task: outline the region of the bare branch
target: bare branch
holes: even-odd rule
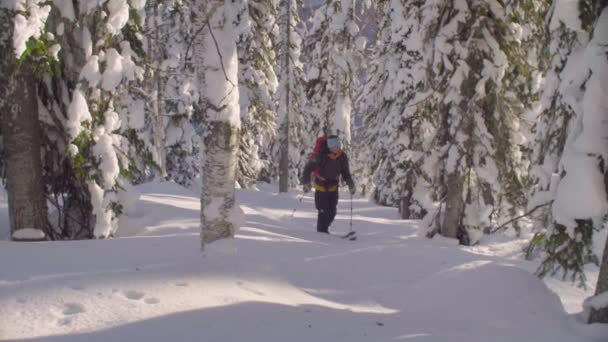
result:
[[[508,221],[492,230],[491,229],[491,233],[494,233],[500,230],[509,224],[524,217],[528,216],[538,209],[551,205],[553,203],[553,199],[552,201],[542,204],[538,205],[529,211]]]
[[[212,37],[218,54],[219,55],[220,63],[222,70],[225,76],[226,81],[227,81],[235,87],[237,87],[237,85],[230,80],[227,74],[223,61],[223,56],[222,56],[218,42],[214,34],[211,26],[208,20],[207,22],[207,26]]]

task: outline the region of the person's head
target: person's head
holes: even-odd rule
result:
[[[335,153],[337,152],[341,149],[341,145],[339,137],[334,135],[332,135],[328,137],[327,142],[327,146],[329,150],[333,153]]]

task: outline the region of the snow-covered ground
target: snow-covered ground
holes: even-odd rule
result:
[[[521,259],[522,241],[494,238],[477,247],[464,248],[449,240],[419,238],[416,233],[416,221],[398,221],[395,209],[378,207],[362,199],[354,200],[353,225],[360,237],[354,242],[315,233],[315,213],[311,195],[299,203],[297,194],[276,195],[269,186],[257,191],[239,190],[237,195],[245,214],[245,222],[235,239],[220,241],[208,246],[203,255],[199,246],[199,200],[196,194],[170,183],[152,183],[138,187],[141,197],[122,224],[125,228],[113,240],[30,243],[0,242],[0,340],[55,341],[173,341],[332,341],[463,341],[607,341],[608,327],[600,325],[587,326],[579,322],[582,301],[593,292],[553,279],[542,282],[532,274],[537,265]],[[335,232],[348,232],[350,207],[348,200],[340,202],[338,218],[331,229]],[[0,237],[7,237],[6,200],[0,195]],[[594,273],[590,275],[592,286],[598,274]]]

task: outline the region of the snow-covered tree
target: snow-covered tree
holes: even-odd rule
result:
[[[576,16],[578,9],[577,2],[554,1],[551,11],[547,19],[548,25],[546,39],[549,63],[542,91],[541,111],[534,128],[535,134],[531,159],[531,175],[533,184],[529,206],[534,207],[544,205],[552,201],[559,176],[558,165],[564,149],[567,136],[570,131],[575,119],[575,113],[568,101],[564,86],[573,73],[579,73],[576,63],[567,59],[572,55],[579,55],[586,45],[589,39],[589,34],[583,28]],[[539,220],[541,227],[547,227],[553,224],[553,219],[550,206],[541,208],[535,216]],[[536,240],[540,242],[545,233],[541,232]]]
[[[355,5],[353,0],[327,0],[325,4],[316,10],[310,31],[306,38],[306,48],[307,54],[305,59],[308,66],[306,73],[307,78],[306,93],[309,101],[307,115],[311,121],[311,128],[312,138],[320,135],[325,128],[332,133],[338,133],[347,145],[351,142],[351,121],[353,96],[356,83],[356,58],[355,37],[360,32],[355,17]]]
[[[298,9],[299,0],[281,0],[280,5],[280,39],[278,43],[280,67],[280,80],[278,92],[278,107],[279,123],[278,144],[275,149],[278,150],[279,170],[279,192],[287,192],[289,188],[295,186],[300,178],[298,171],[304,168],[311,145],[306,145],[304,137],[308,134],[304,128],[304,123],[303,119],[305,102],[303,85],[304,81],[303,66],[300,60],[302,41],[300,31],[302,27]]]
[[[434,114],[420,110],[429,95],[425,88],[426,71],[422,54],[422,41],[420,23],[420,13],[425,1],[407,0],[391,0],[383,3],[383,17],[380,36],[372,61],[372,66],[363,91],[359,98],[359,107],[366,114],[365,125],[367,134],[357,150],[365,152],[369,159],[365,165],[373,171],[374,199],[378,204],[399,206],[402,218],[420,218],[424,215],[430,184],[423,169],[425,154],[434,130]]]
[[[191,10],[187,3],[180,0],[152,0],[147,2],[146,11],[147,15],[146,28],[147,53],[149,62],[148,67],[149,80],[146,94],[150,99],[145,102],[146,120],[140,123],[139,132],[149,132],[149,148],[154,152],[152,158],[159,168],[160,174],[184,186],[192,186],[199,173],[198,155],[202,130],[202,124],[199,119],[193,116],[193,104],[199,95],[193,81],[193,71],[190,62],[192,55],[191,34],[192,36]],[[136,103],[133,107],[140,107],[145,104]]]
[[[554,56],[554,72],[550,74],[552,81],[546,89],[548,100],[545,104],[548,118],[563,123],[562,127],[545,125],[546,130],[538,132],[555,138],[554,148],[546,153],[549,159],[545,161],[538,160],[534,161],[544,178],[539,177],[539,189],[546,192],[537,194],[552,202],[550,215],[545,216],[552,221],[546,222],[547,230],[538,233],[532,243],[540,246],[543,252],[543,262],[537,273],[541,276],[560,273],[584,286],[586,279],[584,268],[587,263],[599,264],[600,252],[593,251],[593,238],[602,227],[604,217],[608,211],[604,186],[605,163],[607,159],[605,143],[605,103],[603,103],[601,74],[606,72],[606,61],[600,57],[605,39],[606,24],[598,19],[598,12],[593,1],[582,1],[574,2],[555,1],[548,26],[554,33],[550,42]]]
[[[36,55],[31,44],[25,46],[29,54],[16,50],[24,47],[19,41],[23,29],[20,25],[25,17],[17,13],[26,10],[18,6],[10,8],[1,4],[0,9],[0,117],[2,123],[2,157],[7,186],[11,236],[12,240],[43,240],[49,236],[49,224],[40,153],[42,141],[38,116],[38,104],[35,100],[39,75],[49,67],[48,60],[54,56]],[[32,15],[47,16],[50,8],[46,6],[39,7],[35,5],[31,8]],[[39,29],[35,34],[43,46],[47,48],[48,37],[40,37],[43,31]],[[17,24],[13,25],[13,19]]]
[[[38,92],[28,100],[37,104],[41,130],[43,172],[46,199],[52,204],[51,225],[47,232],[50,239],[103,238],[113,235],[117,228],[117,218],[124,209],[122,198],[128,185],[124,180],[136,172],[131,161],[143,151],[130,143],[140,139],[131,134],[128,125],[129,112],[127,106],[144,72],[139,65],[143,52],[139,37],[144,1],[111,0],[107,2],[69,1],[45,2],[34,0],[13,1],[18,11],[11,20],[15,31],[14,49],[23,68],[34,68]]]
[[[458,238],[465,244],[475,244],[483,233],[500,222],[518,214],[525,205],[521,145],[525,143],[521,117],[527,106],[520,96],[530,91],[520,87],[529,76],[525,71],[520,38],[521,32],[509,5],[496,1],[439,1],[426,2],[421,16],[423,23],[424,50],[429,62],[427,68],[428,89],[433,91],[421,110],[437,116],[437,126],[431,153],[427,158],[426,170],[434,170],[432,177],[434,205],[427,210],[431,213],[425,220],[428,235],[437,232],[449,237]]]
[[[252,0],[247,2],[245,14],[241,18],[242,32],[239,37],[238,47],[239,59],[239,89],[242,124],[240,142],[239,164],[237,179],[241,187],[249,187],[256,182],[262,169],[267,168],[271,155],[270,142],[274,140],[276,133],[276,108],[274,99],[278,84],[277,77],[275,72],[276,62],[276,37],[278,29],[277,17],[278,5],[278,0]]]
[[[202,182],[201,205],[201,246],[219,239],[233,236],[238,224],[235,220],[238,214],[234,191],[238,164],[239,132],[240,128],[238,74],[238,57],[236,48],[238,16],[242,11],[242,2],[227,0],[197,0],[193,7],[194,52],[192,61],[200,96],[195,106],[195,114],[203,118],[204,125],[203,146],[201,150],[201,168]]]

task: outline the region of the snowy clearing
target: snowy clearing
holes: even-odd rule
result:
[[[582,302],[594,289],[583,290],[554,279],[543,282],[532,274],[538,264],[521,259],[522,241],[496,238],[475,247],[465,248],[450,240],[439,238],[431,240],[417,236],[416,221],[398,221],[396,209],[375,206],[363,199],[355,199],[353,223],[359,240],[352,242],[314,232],[316,219],[312,197],[308,194],[300,204],[298,194],[277,195],[274,188],[262,187],[260,191],[240,190],[236,194],[245,214],[245,224],[233,240],[223,240],[207,246],[204,256],[199,247],[199,199],[197,194],[171,183],[151,183],[137,187],[142,197],[121,224],[126,227],[119,238],[110,240],[28,243],[0,241],[0,339],[35,341],[410,341],[606,341],[608,327],[600,325],[587,326],[579,322]],[[348,231],[350,209],[346,194],[342,194],[338,216],[331,229],[336,233]],[[2,194],[0,206],[1,237],[7,238],[7,203]],[[598,275],[595,271],[590,277],[590,284],[594,284]]]

